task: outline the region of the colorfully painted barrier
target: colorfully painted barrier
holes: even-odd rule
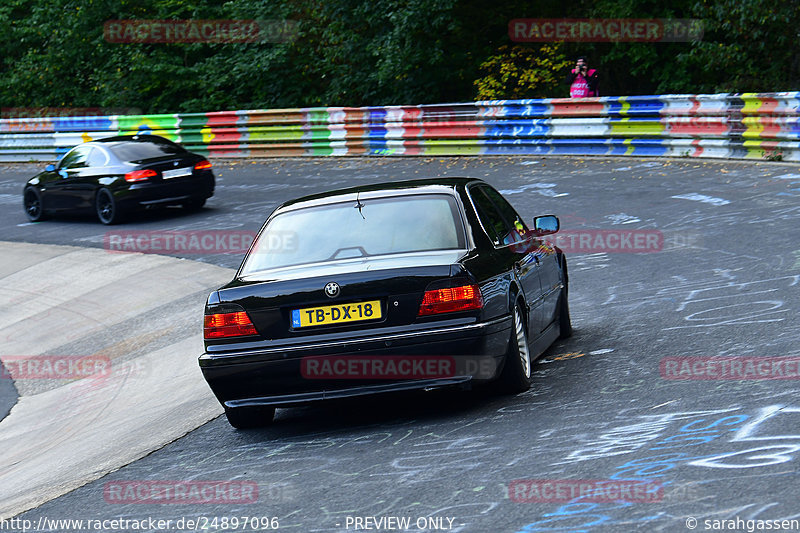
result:
[[[504,100],[447,104],[350,108],[340,107],[210,112],[206,113],[0,119],[0,161],[52,161],[80,142],[121,134],[155,133],[180,143],[191,150],[212,157],[334,156],[449,155],[619,155],[732,158],[800,161],[800,92],[733,94],[632,96],[573,99]]]

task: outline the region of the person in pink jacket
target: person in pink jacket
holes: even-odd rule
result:
[[[567,82],[570,87],[570,97],[574,98],[599,96],[598,85],[598,75],[596,69],[588,69],[588,64],[585,57],[579,57],[575,66],[567,76]]]

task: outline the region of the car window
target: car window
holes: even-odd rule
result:
[[[479,212],[478,215],[488,234],[495,244],[504,245],[522,241],[527,233],[527,228],[521,218],[507,201],[495,190],[487,186],[475,186],[469,190]]]
[[[392,254],[439,250],[462,249],[466,247],[465,231],[458,207],[452,195],[438,194],[427,194],[360,200],[361,209],[354,201],[288,211],[274,217],[259,235],[242,268],[242,276],[269,269],[309,263]]]
[[[59,168],[78,168],[86,166],[86,161],[90,151],[93,150],[91,146],[81,145],[76,147],[64,156],[59,163]]]
[[[108,158],[104,151],[96,147],[93,147],[88,156],[86,160],[86,166],[91,167],[101,167],[106,166],[108,162]]]
[[[503,239],[503,243],[507,244],[524,240],[526,235],[528,235],[528,228],[522,218],[506,199],[501,194],[491,187],[481,187],[481,189],[497,207],[505,220],[509,231]]]
[[[478,187],[472,187],[469,191],[477,212],[478,217],[482,225],[493,243],[500,244],[502,239],[508,232],[507,224],[497,208],[491,200],[482,192],[482,188]]]
[[[498,192],[490,187],[481,187],[481,189],[497,207],[500,210],[500,214],[517,230],[527,230],[528,228],[522,220],[522,218],[506,199]]]
[[[124,161],[137,161],[157,158],[170,155],[180,154],[186,151],[178,145],[171,143],[167,143],[147,141],[129,141],[117,143],[110,148],[116,157]]]

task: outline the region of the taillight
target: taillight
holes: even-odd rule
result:
[[[207,315],[204,318],[204,339],[215,339],[242,336],[250,336],[258,334],[252,322],[246,312],[240,311],[241,312],[222,313]]]
[[[125,180],[128,182],[136,182],[148,180],[149,178],[157,176],[157,172],[151,169],[144,170],[138,170],[126,173],[125,176]]]
[[[206,160],[203,160],[199,162],[194,166],[194,170],[203,170],[212,168],[212,166],[210,162]]]
[[[482,308],[483,304],[483,300],[478,285],[473,284],[456,287],[428,290],[425,293],[418,314],[420,316],[461,311],[473,310]]]

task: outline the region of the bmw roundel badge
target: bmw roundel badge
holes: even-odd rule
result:
[[[335,282],[330,282],[325,285],[324,292],[329,298],[333,298],[337,297],[340,293],[340,286]]]

